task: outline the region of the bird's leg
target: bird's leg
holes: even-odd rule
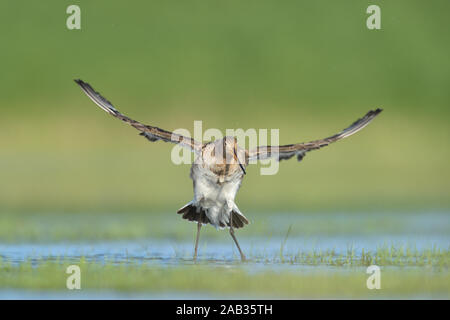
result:
[[[241,257],[241,261],[245,261],[246,259],[246,258],[241,249],[237,240],[237,239],[234,234],[234,230],[232,226],[232,214],[231,212],[230,219],[230,228],[229,230],[230,234],[234,241],[240,253]]]
[[[194,256],[193,260],[196,261],[197,257],[198,246],[200,231],[202,225],[199,221],[197,227],[197,232],[195,246]]]

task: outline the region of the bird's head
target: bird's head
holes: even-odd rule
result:
[[[243,174],[246,174],[245,168],[246,164],[246,157],[245,150],[238,146],[236,137],[225,136],[225,138],[217,140],[206,145],[203,151],[203,162],[209,166],[213,172],[219,175],[229,175],[234,173],[238,170],[242,170]]]

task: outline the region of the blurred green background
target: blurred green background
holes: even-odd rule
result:
[[[282,162],[277,176],[261,176],[256,165],[250,167],[236,202],[243,212],[380,211],[422,211],[445,210],[450,207],[449,130],[450,82],[449,1],[301,1],[161,1],[19,1],[5,0],[0,3],[1,66],[0,77],[0,213],[27,212],[174,212],[193,197],[188,165],[175,166],[170,160],[171,145],[160,142],[152,144],[137,135],[137,131],[106,114],[92,103],[72,81],[78,77],[90,83],[124,113],[137,120],[171,130],[178,128],[193,130],[193,120],[203,120],[203,128],[279,128],[282,144],[306,141],[334,134],[371,109],[380,107],[385,110],[369,127],[352,137],[322,150],[309,153],[300,164],[294,160]],[[366,9],[371,3],[381,6],[382,30],[366,29]],[[66,25],[66,7],[77,3],[81,8],[81,30],[67,30]]]

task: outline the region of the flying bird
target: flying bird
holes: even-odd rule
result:
[[[238,243],[234,230],[243,227],[250,223],[234,202],[235,197],[246,173],[245,169],[251,160],[274,158],[280,161],[290,159],[295,156],[300,162],[307,152],[321,148],[354,134],[368,125],[383,109],[370,110],[366,115],[338,133],[329,137],[309,142],[277,146],[263,146],[250,150],[245,149],[238,146],[236,137],[227,137],[203,144],[191,138],[167,131],[154,126],[143,124],[128,117],[119,112],[111,103],[97,92],[87,83],[77,79],[75,81],[89,98],[102,109],[113,116],[127,123],[139,131],[140,135],[152,142],[158,141],[171,142],[188,148],[195,153],[196,158],[191,167],[190,176],[193,181],[194,199],[177,211],[183,218],[197,223],[197,232],[194,250],[194,261],[197,257],[199,237],[202,225],[210,224],[219,229],[227,228],[239,251],[242,262],[246,259]]]

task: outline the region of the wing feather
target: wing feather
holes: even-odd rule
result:
[[[278,157],[279,160],[286,160],[296,156],[298,161],[301,161],[308,151],[319,149],[339,140],[350,136],[356,133],[368,125],[383,109],[379,109],[369,111],[363,118],[359,119],[342,131],[332,136],[323,139],[315,140],[310,142],[278,146],[264,146],[248,151],[248,160],[265,159],[273,157]]]
[[[160,140],[177,144],[190,148],[192,151],[197,152],[201,151],[202,144],[195,140],[157,127],[143,124],[128,117],[119,112],[109,101],[96,91],[87,83],[79,79],[74,80],[91,100],[102,109],[113,116],[129,124],[141,132],[140,134],[152,142]]]

